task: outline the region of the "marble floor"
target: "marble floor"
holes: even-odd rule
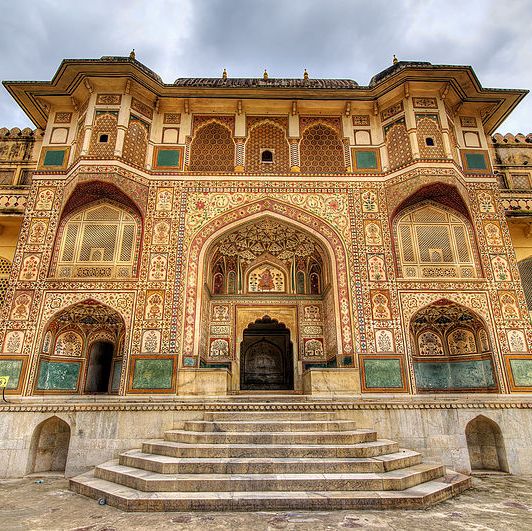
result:
[[[61,478],[47,477],[42,479],[3,480],[0,484],[0,527],[5,530],[48,530],[113,531],[151,529],[194,530],[240,529],[245,530],[318,530],[351,528],[418,531],[416,530],[481,530],[532,529],[532,477],[486,476],[474,478],[473,488],[457,497],[422,511],[380,511],[292,512],[224,513],[127,513],[108,506],[99,506],[97,502],[69,491],[67,481]]]

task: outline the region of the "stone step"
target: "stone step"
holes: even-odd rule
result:
[[[75,492],[97,499],[102,499],[108,504],[126,511],[248,511],[281,510],[404,509],[423,508],[458,494],[471,486],[471,478],[451,471],[442,477],[401,491],[320,491],[308,492],[296,491],[212,492],[203,490],[199,492],[143,492],[98,478],[97,479],[92,471],[70,480],[70,488]]]
[[[143,491],[154,492],[187,492],[208,491],[212,492],[233,491],[305,491],[358,490],[370,491],[393,490],[402,490],[442,477],[446,471],[442,465],[420,464],[394,471],[380,473],[302,474],[165,474],[161,474],[121,465],[115,460],[95,467],[95,477]]]
[[[273,432],[269,433],[263,432],[210,432],[179,430],[169,430],[164,433],[164,439],[169,441],[191,443],[242,444],[289,444],[293,445],[308,444],[353,444],[363,442],[375,441],[377,437],[375,430],[358,430],[331,432],[322,431],[310,432]]]
[[[223,421],[185,421],[183,428],[185,431],[208,432],[303,432],[307,431],[312,432],[320,431],[331,432],[336,432],[344,430],[351,431],[358,429],[354,421],[342,420],[302,420],[298,419],[288,420],[269,420]]]
[[[384,439],[354,444],[300,444],[296,445],[290,444],[259,444],[193,443],[175,442],[163,439],[146,441],[142,445],[142,452],[163,455],[174,457],[239,458],[264,457],[275,458],[297,458],[301,457],[326,458],[348,458],[372,457],[399,452],[399,446],[396,442]]]
[[[316,474],[331,473],[378,473],[403,468],[421,463],[421,453],[403,449],[395,453],[369,458],[323,458],[319,459],[306,457],[294,458],[273,458],[267,457],[245,458],[178,458],[169,456],[146,453],[139,450],[132,450],[122,453],[119,457],[119,464],[124,466],[133,467],[162,474],[209,474],[240,474],[253,473],[257,474],[290,473],[312,473]]]
[[[286,409],[264,410],[252,409],[254,410],[245,410],[206,412],[204,418],[207,421],[267,421],[290,420],[301,420],[318,421],[337,420],[337,412],[333,411],[298,410]]]

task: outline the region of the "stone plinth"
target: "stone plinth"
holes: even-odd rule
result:
[[[358,369],[344,368],[311,368],[303,374],[303,393],[315,396],[330,396],[347,395],[351,396],[360,393],[360,381]]]
[[[178,373],[178,394],[182,396],[190,395],[193,396],[223,396],[227,394],[228,387],[230,384],[230,370],[218,368],[214,369],[204,368],[198,369],[181,369]]]

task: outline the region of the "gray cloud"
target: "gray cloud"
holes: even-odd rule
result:
[[[445,1],[409,0],[207,0],[94,0],[85,3],[62,0],[42,0],[38,2],[9,2],[9,9],[2,10],[3,29],[0,33],[0,71],[2,79],[50,79],[63,58],[91,58],[106,55],[126,55],[135,47],[139,60],[160,74],[167,83],[178,77],[218,76],[225,66],[231,76],[260,76],[265,67],[271,76],[301,77],[304,67],[315,77],[353,78],[361,84],[367,84],[371,76],[390,65],[393,52],[401,59],[429,61],[436,64],[471,64],[484,86],[532,88],[532,9],[529,0],[449,0]],[[502,126],[501,132],[532,132],[532,97],[528,97]],[[0,92],[0,126],[26,126],[30,123],[6,92]]]

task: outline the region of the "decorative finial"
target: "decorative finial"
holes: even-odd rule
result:
[[[226,68],[223,69],[222,78],[224,80],[226,80],[228,76],[227,73]]]
[[[266,69],[264,70],[263,79],[266,80],[268,79],[268,74]]]
[[[394,65],[398,63],[399,62],[395,54],[393,56],[393,63]]]
[[[304,68],[304,74],[303,76],[304,80],[308,80],[309,79],[309,75],[306,68],[305,70]]]
[[[129,58],[135,60],[135,49],[132,49],[132,50],[129,55]]]

